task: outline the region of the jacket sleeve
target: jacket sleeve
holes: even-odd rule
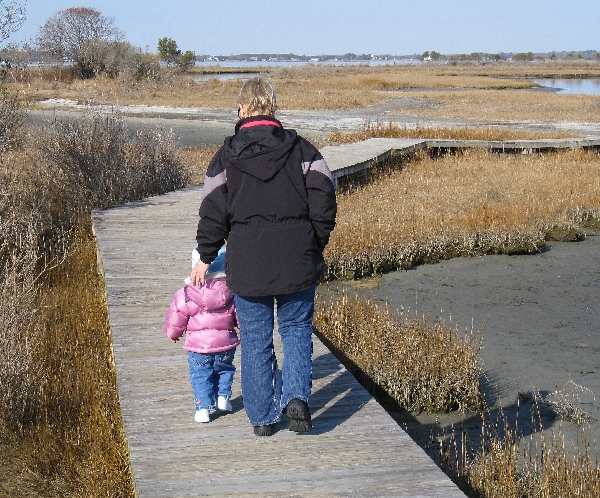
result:
[[[227,215],[227,202],[228,198],[227,183],[227,173],[224,164],[222,147],[215,155],[209,165],[205,178],[202,193],[202,198],[199,210],[200,219],[198,224],[196,241],[198,245],[198,251],[203,262],[209,264],[216,258],[219,250],[223,245],[229,231],[229,223]]]
[[[164,328],[164,332],[169,338],[174,339],[180,338],[186,330],[190,316],[187,308],[184,289],[181,289],[174,294],[172,302],[167,311]]]
[[[302,166],[305,180],[309,213],[309,217],[311,221],[319,242],[321,251],[324,250],[329,240],[330,235],[334,228],[337,211],[337,206],[333,178],[329,169],[324,159],[320,153],[313,145],[303,139],[300,144],[303,149],[303,162]]]

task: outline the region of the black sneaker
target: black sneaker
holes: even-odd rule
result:
[[[275,424],[268,424],[270,425],[258,426],[254,426],[254,434],[257,436],[272,436],[274,432],[274,430]]]
[[[296,432],[310,432],[312,429],[311,417],[308,404],[300,399],[294,398],[288,404],[286,408],[286,412],[289,419],[289,430]]]

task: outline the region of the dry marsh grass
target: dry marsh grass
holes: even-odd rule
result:
[[[579,121],[596,123],[600,121],[600,96],[594,95],[562,95],[551,92],[512,90],[484,90],[474,89],[467,91],[456,91],[450,90],[442,92],[434,89],[421,91],[411,92],[410,97],[421,103],[418,112],[419,116],[432,118],[437,117],[451,117],[487,121],[491,120],[512,121]],[[405,109],[399,108],[395,112],[401,114],[415,114],[414,109]]]
[[[597,154],[580,151],[534,156],[489,154],[481,151],[468,151],[462,154],[450,155],[438,160],[423,157],[406,165],[403,170],[390,173],[353,192],[339,195],[337,224],[325,253],[329,278],[356,278],[457,256],[500,253],[512,254],[537,252],[554,227],[561,227],[568,236],[577,238],[582,226],[600,218],[600,159]]]
[[[207,145],[202,147],[191,147],[179,149],[178,156],[189,176],[189,184],[196,185],[203,183],[208,166],[212,158],[217,151],[219,147],[211,145]]]
[[[408,126],[390,122],[386,123],[382,122],[371,123],[367,121],[361,130],[351,133],[342,133],[338,131],[332,133],[325,138],[328,145],[338,145],[357,142],[373,138],[401,138],[434,139],[471,140],[492,141],[527,140],[550,138],[568,138],[573,135],[560,132],[539,133],[523,130],[511,130],[489,127],[442,127]]]
[[[396,411],[415,413],[424,411],[440,413],[455,410],[481,413],[480,433],[476,441],[471,440],[471,435],[464,429],[456,428],[436,441],[432,439],[429,449],[440,466],[468,496],[475,498],[527,498],[567,496],[593,498],[600,494],[600,466],[592,458],[589,446],[583,436],[575,450],[567,445],[560,433],[545,433],[541,421],[541,399],[534,400],[529,437],[522,437],[516,424],[512,428],[503,412],[495,416],[484,407],[480,387],[482,372],[480,364],[480,338],[471,331],[462,331],[439,322],[433,323],[410,317],[403,311],[391,313],[387,306],[378,306],[361,297],[349,298],[344,291],[339,295],[328,295],[321,290],[317,298],[314,322],[317,334],[357,378],[382,404]]]
[[[90,113],[75,121],[54,121],[42,129],[29,129],[22,140],[0,153],[0,360],[0,457],[5,469],[0,475],[0,495],[21,497],[56,496],[133,497],[134,486],[119,405],[104,287],[96,266],[96,244],[91,232],[90,211],[95,208],[137,199],[186,186],[192,177],[189,166],[179,156],[170,134],[159,129],[139,134],[132,142],[127,136],[120,116]],[[191,151],[189,161],[203,157],[201,151]]]
[[[454,475],[459,485],[469,496],[491,498],[547,498],[562,497],[591,498],[600,496],[600,466],[592,458],[588,444],[583,436],[575,450],[568,447],[560,433],[547,434],[537,420],[532,420],[532,425],[539,433],[537,439],[519,437],[517,427],[511,427],[506,419],[501,420],[502,427],[490,419],[483,417],[482,429],[483,443],[471,452],[452,441],[440,450],[447,471]],[[468,446],[467,438],[463,432],[461,444]]]
[[[66,262],[46,274],[39,289],[37,306],[39,310],[37,340],[30,360],[33,366],[29,374],[35,376],[36,397],[32,398],[24,417],[8,425],[5,417],[0,426],[0,457],[7,465],[0,480],[0,489],[6,492],[5,496],[83,496],[134,497],[133,477],[130,471],[128,449],[121,419],[104,288],[96,268],[96,246],[93,238],[80,232],[76,237]],[[23,341],[28,332],[22,331]]]
[[[479,362],[479,339],[446,326],[440,322],[432,323],[422,320],[411,319],[402,313],[391,313],[389,309],[359,298],[350,298],[344,293],[339,297],[319,300],[316,309],[314,323],[317,330],[335,348],[360,369],[354,373],[371,392],[377,389],[384,390],[401,408],[414,413],[427,412],[474,411],[481,409],[482,403],[479,383],[482,372]]]
[[[445,74],[459,77],[463,75],[480,76],[487,76],[497,78],[505,78],[518,80],[523,79],[541,79],[600,78],[600,63],[593,61],[570,61],[538,61],[531,63],[504,61],[500,63],[482,64],[469,62],[446,65],[435,65]]]
[[[378,105],[399,97],[410,100],[409,104],[395,103],[396,112],[435,117],[457,117],[480,119],[555,121],[566,120],[598,122],[600,97],[589,95],[559,95],[549,92],[532,92],[527,89],[538,87],[531,78],[600,78],[600,64],[555,62],[525,64],[520,63],[476,64],[462,63],[457,65],[427,64],[416,66],[395,65],[385,66],[320,66],[307,64],[299,67],[263,68],[257,69],[275,81],[277,87],[279,108],[291,110],[347,109]],[[103,77],[92,80],[79,80],[67,77],[60,79],[54,70],[19,70],[8,77],[7,84],[20,94],[20,98],[31,103],[52,97],[68,98],[84,103],[161,105],[181,107],[229,108],[235,107],[241,81],[237,80],[194,82],[190,76],[164,69],[149,78],[135,79],[125,76],[114,78]]]

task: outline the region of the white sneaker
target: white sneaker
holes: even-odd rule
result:
[[[217,400],[217,406],[219,410],[228,412],[232,412],[232,405],[229,399],[227,399],[221,396],[219,396]]]
[[[210,422],[210,418],[209,411],[208,409],[200,409],[195,412],[195,421],[199,423],[206,423]]]

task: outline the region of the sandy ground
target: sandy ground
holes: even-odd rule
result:
[[[491,416],[504,412],[512,426],[517,416],[517,399],[521,400],[519,429],[526,436],[530,434],[532,399],[534,394],[565,407],[572,405],[590,420],[583,426],[593,454],[600,458],[600,403],[596,398],[600,393],[600,236],[591,236],[581,242],[549,244],[540,254],[532,256],[490,256],[478,258],[460,258],[403,272],[390,273],[377,280],[370,289],[354,287],[357,292],[367,292],[376,299],[388,302],[392,308],[410,309],[419,316],[443,320],[482,335],[481,357],[485,375],[483,385]],[[587,123],[543,123],[527,122],[493,123],[467,122],[449,119],[433,121],[419,118],[417,108],[414,115],[393,115],[394,108],[413,105],[405,97],[371,108],[346,111],[281,111],[278,116],[285,126],[296,129],[307,138],[324,136],[335,130],[354,131],[367,121],[395,121],[419,126],[483,125],[542,131],[567,130],[586,136],[600,136],[600,125]],[[121,109],[132,133],[139,128],[161,126],[173,130],[182,145],[221,144],[224,137],[231,134],[237,117],[234,110],[182,109],[135,106]],[[452,424],[464,424],[471,436],[476,439],[481,424],[478,414],[414,417],[393,413],[416,439],[422,441],[443,430],[448,434]],[[48,101],[46,110],[29,111],[29,119],[34,123],[42,124],[53,116],[75,116],[81,110],[70,101]],[[576,441],[582,426],[555,418],[550,405],[544,404],[542,419],[546,432],[559,429],[568,440]]]
[[[337,111],[279,111],[277,116],[286,127],[295,129],[306,138],[324,137],[334,131],[349,132],[359,130],[365,123],[392,122],[411,127],[482,126],[503,129],[515,129],[539,132],[566,132],[585,137],[600,137],[600,123],[512,121],[508,122],[494,122],[448,118],[442,119],[424,118],[418,114],[422,102],[409,96],[393,98],[381,104],[365,108]],[[175,135],[182,145],[222,144],[224,137],[232,134],[237,117],[236,109],[177,108],[162,106],[98,106],[106,111],[118,110],[127,116],[127,125],[133,132],[138,129],[160,125],[174,131]],[[74,116],[86,107],[69,100],[61,99],[50,99],[37,104],[39,109],[29,111],[29,120],[34,123],[40,123],[54,116]],[[399,108],[410,114],[396,114]]]

